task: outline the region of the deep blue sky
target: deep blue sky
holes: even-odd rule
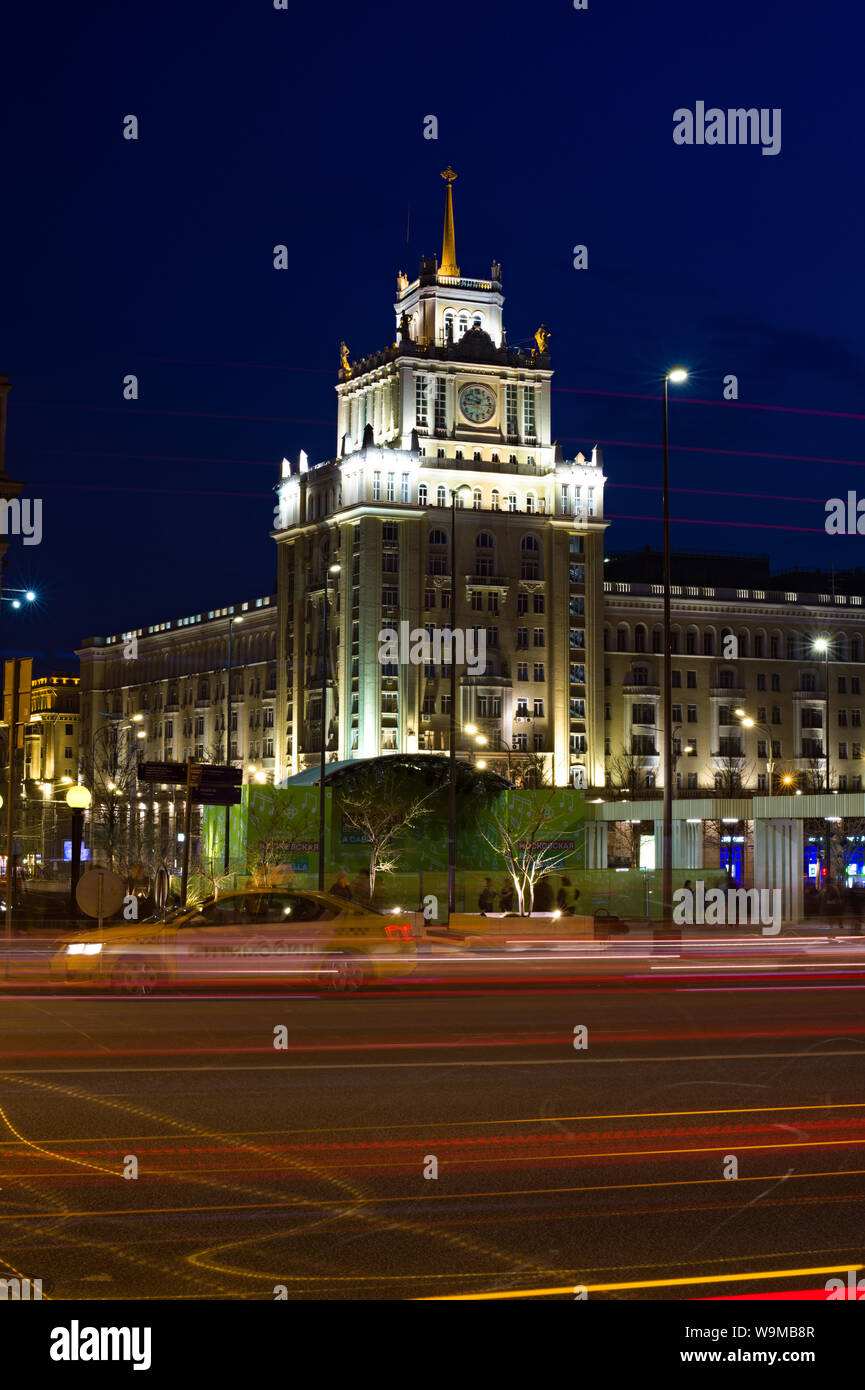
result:
[[[542,319],[553,332],[554,432],[570,454],[604,440],[610,517],[609,549],[660,542],[659,449],[659,414],[658,372],[676,359],[694,371],[672,410],[674,486],[673,508],[676,547],[769,552],[781,564],[857,565],[863,542],[823,533],[825,498],[865,487],[861,67],[865,24],[851,3],[644,3],[593,0],[579,13],[570,0],[422,5],[299,5],[277,12],[270,2],[175,4],[21,5],[4,20],[1,370],[12,377],[7,469],[45,503],[42,546],[12,545],[5,582],[39,590],[38,611],[2,614],[5,651],[70,652],[82,637],[187,614],[273,589],[272,492],[282,454],[327,458],[335,449],[334,386],[340,338],[358,355],[392,340],[395,271],[440,248],[444,166],[454,164],[458,259],[464,274],[487,274],[492,257],[502,261],[509,342],[527,342]],[[782,151],[772,158],[755,147],[676,147],[672,138],[674,109],[706,105],[782,108]],[[740,404],[721,402],[724,374],[739,376]],[[289,245],[294,270],[272,269],[274,244]],[[140,402],[122,402],[122,377],[139,376]],[[122,118],[132,112],[141,122],[138,142],[122,139]],[[574,244],[589,246],[589,270],[572,269]],[[439,141],[423,140],[425,115],[439,117]]]

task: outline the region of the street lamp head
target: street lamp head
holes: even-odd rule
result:
[[[480,769],[485,769],[487,765],[485,760],[479,759],[475,765]]]
[[[20,600],[16,599],[11,602],[14,609],[20,609],[21,605]]]
[[[142,722],[144,717],[142,713],[138,713],[132,716],[132,722]]]
[[[479,734],[475,736],[475,742],[479,745],[486,745],[488,741],[487,737],[483,734]]]
[[[140,730],[137,734],[138,739],[145,739],[147,736],[146,731]]]
[[[787,785],[791,784],[793,780],[791,776],[787,775],[782,778],[783,784]]]
[[[737,717],[741,718],[745,716],[746,712],[742,707],[738,707],[734,709],[734,713]]]
[[[688,376],[688,371],[679,365],[668,370],[666,374],[668,380],[672,383],[679,384],[685,381]]]
[[[66,803],[72,809],[83,809],[89,806],[91,802],[91,794],[88,789],[80,785],[75,785],[70,787],[66,794]]]
[[[235,624],[244,622],[243,615],[232,615],[229,621]]]
[[[340,573],[341,569],[341,564],[335,563],[329,566],[329,573],[333,575]]]
[[[745,716],[741,721],[745,728],[750,728],[754,727],[755,721],[750,717]]]
[[[473,735],[477,733],[477,728],[475,724],[469,723],[464,726],[465,730],[469,735]]]
[[[35,591],[29,590],[25,592],[25,598],[28,602],[32,602],[36,600],[36,596]]]
[[[828,650],[829,642],[824,638],[819,638],[814,640],[813,644],[813,650],[822,653]]]

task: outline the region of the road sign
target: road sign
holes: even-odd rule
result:
[[[139,762],[137,766],[137,777],[139,782],[186,784],[187,778],[187,765],[174,761],[167,762]]]
[[[76,900],[81,910],[90,916],[102,919],[115,913],[124,902],[126,887],[124,881],[119,875],[110,870],[102,868],[95,868],[87,871],[80,879],[76,888]]]
[[[217,785],[194,788],[191,792],[191,804],[196,805],[223,805],[228,806],[241,804],[242,798],[242,790],[240,786]]]
[[[229,765],[203,764],[199,763],[192,766],[190,774],[190,783],[192,787],[231,786],[242,783],[242,771]]]

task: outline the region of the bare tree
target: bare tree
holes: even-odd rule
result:
[[[489,829],[479,826],[481,836],[502,860],[513,883],[520,915],[530,914],[533,910],[535,887],[540,879],[562,867],[573,850],[561,847],[561,842],[539,838],[548,825],[551,793],[544,797],[527,798],[511,792],[502,792],[490,813],[491,825]]]
[[[370,902],[374,899],[376,878],[379,873],[393,873],[399,860],[399,849],[396,842],[433,810],[427,803],[439,794],[439,786],[421,793],[416,790],[410,774],[383,765],[366,769],[339,787],[336,794],[336,804],[343,821],[362,834],[369,848],[369,886]]]
[[[620,753],[611,760],[607,775],[609,788],[625,795],[628,800],[637,800],[644,791],[645,768],[647,764],[646,757],[630,750],[623,744]],[[616,822],[613,837],[613,850],[615,857],[625,857],[632,868],[639,867],[640,825],[629,820]]]
[[[550,765],[544,753],[539,751],[525,751],[513,748],[502,736],[500,730],[496,730],[490,735],[488,743],[482,752],[495,756],[497,761],[503,762],[506,769],[506,778],[512,785],[526,789],[538,789],[551,784]]]
[[[125,869],[140,853],[140,821],[135,807],[129,807],[134,790],[137,750],[126,726],[110,723],[99,728],[92,748],[87,748],[81,759],[81,768],[85,783],[91,789],[92,797],[90,812],[92,832],[92,857],[115,869]]]

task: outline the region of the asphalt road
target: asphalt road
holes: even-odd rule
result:
[[[842,967],[800,960],[784,968],[751,962],[630,962],[615,975],[566,986],[505,981],[494,988],[443,988],[431,962],[424,987],[342,999],[317,996],[124,999],[28,997],[0,998],[0,1273],[42,1278],[52,1299],[274,1299],[388,1299],[512,1295],[570,1299],[581,1285],[592,1299],[684,1299],[822,1287],[829,1275],[865,1264],[862,1202],[865,1195],[865,968],[852,955]]]

